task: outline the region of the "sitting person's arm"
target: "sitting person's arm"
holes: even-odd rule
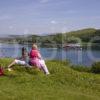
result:
[[[21,60],[23,58],[21,57],[17,57],[14,59],[17,59]]]
[[[42,59],[42,57],[40,53],[38,51],[38,58],[41,59]]]

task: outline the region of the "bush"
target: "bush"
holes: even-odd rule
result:
[[[96,62],[92,65],[91,70],[94,74],[95,73],[100,73],[100,62]]]
[[[90,72],[90,69],[92,68],[80,65],[74,65],[72,66],[71,67],[71,68],[77,71],[82,72]]]

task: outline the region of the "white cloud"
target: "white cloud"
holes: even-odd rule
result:
[[[66,11],[67,13],[72,14],[79,13],[77,11],[73,10],[68,10],[70,11]]]
[[[0,15],[0,20],[6,20],[11,19],[11,16],[6,15],[2,15],[1,17]]]
[[[49,0],[40,0],[40,3],[45,3],[49,2]]]
[[[53,20],[49,23],[53,24],[57,24],[58,23],[54,20]]]
[[[29,32],[29,30],[27,29],[24,30],[24,35],[28,34]]]
[[[15,28],[11,25],[10,27],[9,25],[9,29],[12,29]]]

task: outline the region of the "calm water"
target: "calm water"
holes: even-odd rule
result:
[[[96,50],[67,50],[67,51],[65,50],[53,48],[54,49],[50,48],[40,48],[40,51],[42,55],[44,58],[44,59],[48,59],[52,60],[50,59],[66,60],[68,59],[69,60],[73,63],[71,64],[76,64],[89,66],[90,65],[94,62],[96,61],[100,61],[100,51]],[[23,46],[21,45],[15,44],[17,45],[13,44],[0,44],[0,57],[10,57],[14,58],[19,57],[21,53],[20,51]],[[29,52],[31,48],[29,45],[28,45],[24,45],[24,47],[26,47]]]

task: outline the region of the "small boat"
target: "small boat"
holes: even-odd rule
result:
[[[80,43],[68,43],[64,45],[63,48],[68,49],[82,49],[82,45],[81,47]]]

